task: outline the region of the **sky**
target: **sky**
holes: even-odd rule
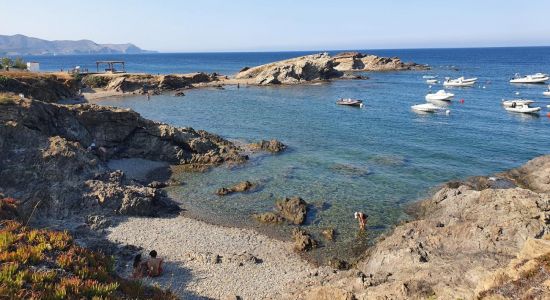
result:
[[[70,40],[89,39],[99,43],[122,43],[131,42],[144,49],[165,52],[279,51],[306,50],[428,48],[465,47],[527,46],[550,45],[550,0],[464,0],[456,1],[434,0],[388,0],[384,1],[356,0],[269,0],[196,0],[192,1],[176,0],[96,0],[92,1],[58,0],[39,1],[35,0],[0,0],[2,15],[0,19],[0,34],[10,35],[21,34],[51,40]]]

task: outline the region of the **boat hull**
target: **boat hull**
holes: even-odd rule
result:
[[[522,107],[514,107],[516,108],[510,107],[505,107],[506,110],[510,112],[520,113],[529,114],[536,114],[542,109],[539,107],[526,107],[528,108]]]
[[[470,87],[474,85],[475,83],[475,81],[468,81],[466,82],[444,82],[443,84],[444,86],[459,87]]]
[[[539,78],[524,78],[512,79],[511,78],[510,83],[531,84],[540,84],[544,83],[550,79],[549,77],[543,77]]]

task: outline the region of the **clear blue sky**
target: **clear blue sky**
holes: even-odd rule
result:
[[[59,0],[40,1],[34,0],[3,0],[1,4],[0,34],[22,34],[47,39],[90,39],[99,43],[116,43],[131,42],[142,48],[167,52],[220,51],[255,51],[402,48],[504,46],[550,45],[550,0],[462,0],[456,1],[434,0],[388,0],[384,1],[354,0],[327,1],[321,0],[273,0],[269,1],[251,0],[201,0],[187,1],[165,0],[150,1],[138,0],[95,0],[91,1]]]

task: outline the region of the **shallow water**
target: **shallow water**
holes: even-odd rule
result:
[[[335,243],[328,242],[313,254],[324,257],[333,255],[348,259],[361,252],[369,241],[404,217],[403,204],[425,197],[433,187],[448,180],[492,173],[518,166],[536,156],[548,153],[550,146],[550,118],[545,117],[550,99],[541,96],[545,86],[510,85],[506,80],[515,73],[550,72],[550,48],[525,48],[518,49],[408,50],[389,52],[416,62],[429,64],[435,68],[431,71],[369,73],[370,80],[336,81],[326,84],[283,87],[228,87],[224,90],[210,89],[190,90],[181,98],[168,95],[154,96],[148,102],[144,96],[110,98],[97,103],[135,109],[145,117],[179,126],[189,126],[210,131],[232,140],[247,141],[276,138],[288,145],[290,150],[280,155],[255,155],[245,167],[233,169],[222,167],[203,174],[178,174],[186,184],[168,191],[189,209],[189,214],[218,223],[243,226],[254,226],[262,230],[279,232],[284,226],[269,227],[257,225],[249,216],[253,213],[271,210],[276,199],[297,194],[313,205],[306,226],[317,235],[324,227],[335,227],[338,233]],[[427,74],[458,77],[462,75],[479,77],[479,84],[472,88],[454,88],[455,98],[449,105],[450,114],[416,114],[409,109],[411,105],[425,102],[424,97],[429,89],[421,77]],[[544,107],[540,117],[507,113],[500,104],[501,99],[514,97],[517,90],[521,96],[532,98]],[[261,188],[255,192],[219,197],[214,193],[219,187],[228,186],[243,180],[258,182]],[[370,215],[367,234],[358,234],[353,214],[358,209]],[[333,102],[340,97],[356,97],[366,100],[366,106],[362,109],[338,106]]]

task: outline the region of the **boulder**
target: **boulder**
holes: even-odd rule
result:
[[[290,198],[285,198],[277,201],[275,206],[279,214],[285,219],[291,223],[296,225],[300,225],[305,221],[307,209],[307,204],[302,198],[298,197],[294,197]]]
[[[299,228],[294,228],[292,232],[292,237],[294,241],[294,250],[302,252],[306,252],[313,249],[317,247],[317,243],[311,236],[308,232],[303,229]]]
[[[255,150],[266,151],[273,153],[278,153],[283,151],[288,147],[282,143],[278,140],[272,139],[273,140],[265,141],[267,140],[262,140],[256,143],[254,143],[250,145],[251,149]]]
[[[335,230],[332,228],[325,228],[321,233],[326,240],[329,241],[333,241],[334,239],[335,234]]]

